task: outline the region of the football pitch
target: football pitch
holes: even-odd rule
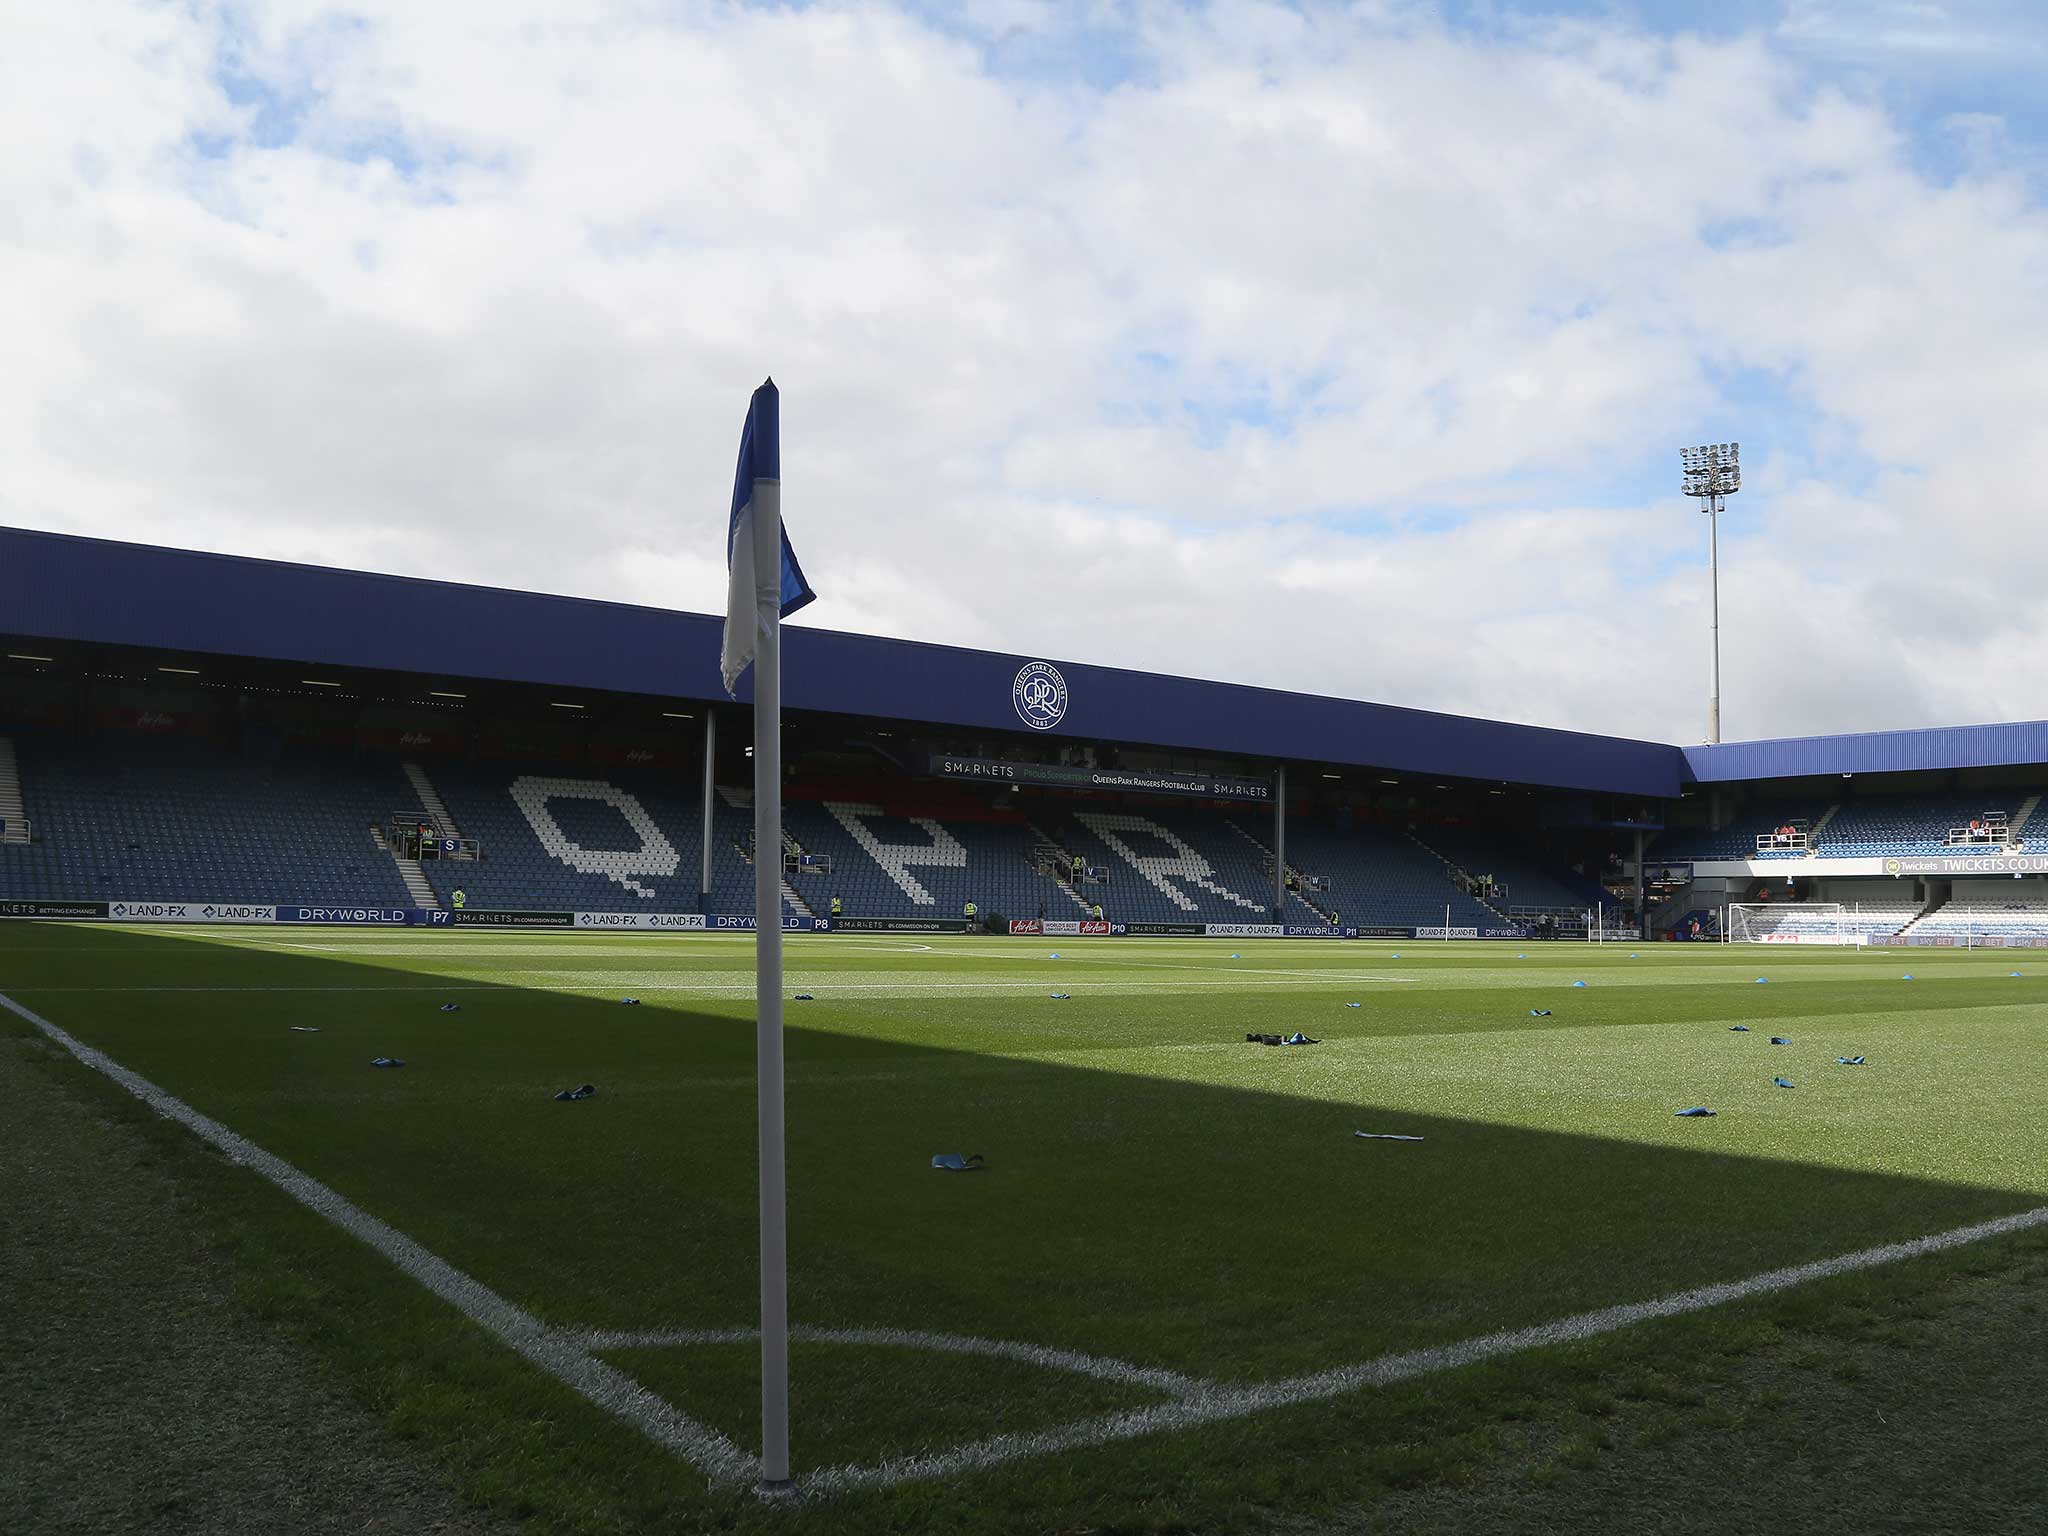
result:
[[[0,924],[0,1029],[48,1029],[221,1130],[237,1160],[192,1156],[186,1177],[259,1306],[320,1350],[393,1425],[442,1453],[472,1496],[563,1529],[1222,1529],[1251,1509],[1316,1510],[1432,1470],[1497,1410],[1622,1379],[1681,1394],[1691,1365],[1743,1346],[1763,1304],[1813,1307],[1877,1295],[1918,1266],[2048,1233],[2048,963],[2023,953],[1652,945],[793,936],[786,947],[794,1506],[763,1506],[750,1491],[758,1412],[752,941],[710,936],[147,929]],[[1301,1031],[1321,1043],[1273,1048],[1245,1037]],[[935,1171],[948,1152],[982,1155],[978,1172]]]

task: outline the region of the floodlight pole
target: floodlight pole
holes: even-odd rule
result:
[[[1705,445],[1680,450],[1683,469],[1682,493],[1702,501],[1701,511],[1710,518],[1710,567],[1712,680],[1709,714],[1709,742],[1721,742],[1720,699],[1721,692],[1718,608],[1718,516],[1725,507],[1726,496],[1740,490],[1739,443]]]

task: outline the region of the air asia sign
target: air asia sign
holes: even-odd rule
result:
[[[1004,761],[933,753],[926,762],[929,775],[940,778],[1063,788],[1072,788],[1217,799],[1271,802],[1272,786],[1266,781],[1166,771],[1133,771]]]
[[[117,901],[108,904],[106,914],[110,919],[122,921],[202,923],[265,923],[278,920],[278,909],[274,907],[218,903]]]
[[[1015,935],[1077,936],[1102,936],[1124,931],[1120,926],[1104,920],[1016,920],[1009,923],[1009,931]],[[1199,932],[1199,928],[1192,928],[1193,932]]]
[[[622,929],[639,930],[704,931],[707,926],[705,916],[695,913],[653,913],[579,912],[574,915],[574,925],[580,929]]]

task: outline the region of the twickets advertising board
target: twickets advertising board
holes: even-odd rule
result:
[[[830,921],[838,930],[861,932],[945,933],[966,933],[970,922],[964,918],[941,918],[889,917],[877,918],[841,917]]]
[[[0,918],[49,919],[104,919],[108,917],[109,904],[104,902],[90,902],[32,901],[28,902],[0,902]]]
[[[1936,856],[1884,858],[1881,872],[1887,875],[1929,875],[1949,877],[1996,874],[2031,874],[2048,873],[2048,855],[2040,854],[2017,855]]]
[[[277,907],[213,902],[148,902],[117,900],[107,904],[106,914],[111,920],[139,922],[206,923],[268,923],[278,920]]]
[[[523,929],[568,928],[573,926],[574,914],[569,912],[520,911],[470,908],[456,910],[450,913],[453,925]]]
[[[703,932],[707,926],[705,915],[697,913],[665,913],[579,912],[574,915],[574,926],[579,929],[602,930],[653,930]]]

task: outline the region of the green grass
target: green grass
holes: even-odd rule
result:
[[[1264,1381],[1718,1281],[2035,1207],[2048,1195],[2048,1133],[2040,1124],[2048,979],[2016,955],[1660,947],[1287,943],[1181,941],[907,940],[842,936],[790,942],[788,1028],[791,1316],[811,1326],[911,1328],[1057,1346],[1232,1383]],[[150,931],[0,924],[0,989],[308,1172],[555,1326],[596,1329],[733,1328],[755,1320],[752,946],[720,937]],[[1597,1459],[1617,1398],[1705,1413],[1659,1352],[1706,1360],[1770,1343],[1777,1318],[1881,1296],[1877,1327],[1940,1277],[2006,1262],[1991,1248],[1866,1277],[1406,1387],[855,1498],[794,1518],[827,1528],[1210,1529],[1443,1478],[1487,1457],[1486,1423],[1557,1419],[1556,1477]],[[397,1429],[435,1446],[474,1496],[561,1529],[710,1528],[787,1518],[725,1494],[505,1351],[369,1253],[241,1172],[182,1148],[185,1174],[238,1259],[250,1302],[325,1352]],[[1046,1426],[1155,1400],[1148,1392],[1003,1361],[818,1343],[795,1351],[793,1440],[799,1472]],[[744,1445],[757,1444],[753,1350],[724,1344],[617,1353],[615,1363]],[[1302,1029],[1326,1043],[1297,1051],[1244,1044],[1245,1033]],[[987,1174],[935,1174],[930,1155],[984,1152]],[[1356,1141],[1354,1128],[1423,1134],[1422,1144]],[[554,1089],[589,1081],[594,1102],[553,1104]]]

